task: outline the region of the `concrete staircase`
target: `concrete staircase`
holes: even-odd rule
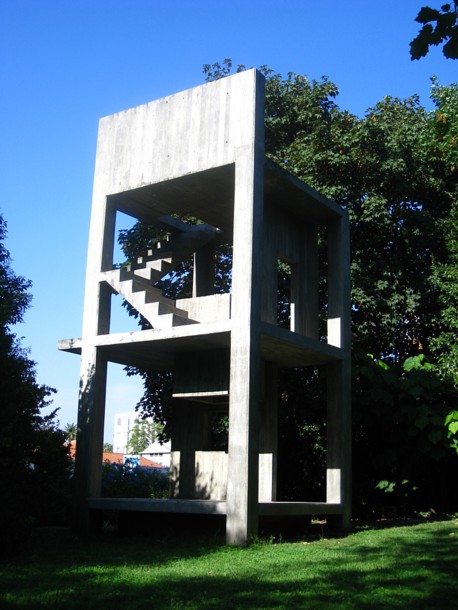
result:
[[[186,324],[192,324],[197,322],[188,318],[188,312],[176,307],[175,301],[163,296],[161,290],[152,286],[151,281],[126,269],[116,269],[110,271],[104,272],[103,278],[111,287],[115,292],[119,294],[147,320],[151,324],[153,328],[161,329],[165,329]]]
[[[123,268],[102,272],[103,280],[107,282],[114,291],[119,294],[133,307],[156,329],[166,329],[178,326],[199,323],[188,317],[188,312],[182,309],[177,308],[174,300],[163,296],[162,291],[154,285],[200,248],[206,245],[214,239],[219,232],[216,228],[206,224],[196,225],[189,225],[171,217],[161,217],[161,226],[169,226],[176,236],[172,240],[159,243],[146,252],[141,254],[132,262]]]

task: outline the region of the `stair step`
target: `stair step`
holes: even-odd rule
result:
[[[126,269],[122,268],[106,272],[103,275],[112,288],[122,296],[142,315],[150,322],[153,328],[162,329],[167,329],[182,325],[197,324],[198,322],[188,318],[188,312],[182,309],[176,307],[174,300],[164,297],[161,290],[152,286],[150,280]]]
[[[137,264],[144,264],[150,262],[162,263],[170,265],[172,264],[172,258],[173,254],[170,249],[165,250],[160,248],[158,249],[149,249],[146,253],[142,255],[137,258]]]
[[[174,267],[171,258],[164,258],[162,259],[154,259],[146,260],[142,265],[149,269],[159,272],[163,276],[170,272]]]
[[[136,276],[142,277],[153,283],[157,282],[170,272],[174,268],[170,259],[157,259],[157,257],[149,258],[146,255],[138,258],[136,263],[132,263],[126,267],[126,271],[130,273],[135,273]]]
[[[116,292],[126,297],[130,295],[138,302],[137,294],[142,300],[142,293],[148,294],[150,302],[157,301],[162,301],[169,302],[170,300],[162,295],[162,291],[154,287],[149,279],[137,275],[123,268],[103,273],[106,280]]]
[[[170,240],[162,242],[158,242],[155,247],[149,249],[137,257],[136,261],[129,266],[129,271],[135,271],[141,268],[150,267],[159,271],[164,275],[169,272],[180,263],[188,258],[197,250],[213,240],[216,236],[220,234],[219,230],[212,226],[207,224],[193,225],[187,225],[176,219],[172,219],[173,223],[183,227],[177,236]]]
[[[119,278],[119,282],[123,284],[127,287],[127,283],[131,281],[131,286],[130,288],[132,292],[147,291],[153,288],[151,282],[147,277],[143,277],[127,269],[120,269]]]
[[[141,268],[139,269],[134,269],[130,272],[136,275],[136,277],[140,277],[146,279],[149,285],[152,285],[159,281],[164,276],[160,272],[150,268]]]
[[[155,317],[151,316],[151,320],[147,315],[143,316],[152,324],[153,328],[160,329],[166,329],[184,325],[197,324],[198,322],[180,316],[174,313],[168,313]]]
[[[146,300],[145,305],[145,311],[150,312],[152,315],[159,316],[165,315],[171,313],[186,319],[188,318],[188,312],[175,306],[174,301],[170,299],[169,302],[161,301],[157,301],[153,302]]]

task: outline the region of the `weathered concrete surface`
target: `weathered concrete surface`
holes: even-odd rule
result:
[[[257,533],[259,515],[329,514],[347,524],[350,514],[350,337],[348,225],[345,212],[264,157],[264,84],[262,75],[251,70],[104,118],[100,121],[89,241],[82,339],[60,342],[60,349],[81,354],[81,372],[76,479],[76,527],[81,531],[90,529],[91,510],[107,504],[99,496],[107,361],[154,370],[177,370],[176,425],[172,441],[175,494],[180,497],[164,504],[119,500],[116,505],[138,510],[217,512],[227,516],[227,542],[244,545]],[[276,499],[278,410],[276,384],[278,367],[326,365],[328,378],[328,443],[327,502],[278,503]],[[169,232],[170,241],[142,254],[124,270],[112,269],[116,216],[120,211]],[[170,301],[153,284],[194,249],[193,298]],[[154,327],[140,332],[110,333],[111,295],[119,293]],[[318,328],[318,287],[319,279],[318,231],[327,232],[328,252],[328,330],[323,341]],[[277,262],[280,258],[291,266],[290,309],[290,330],[277,325]],[[212,407],[225,408],[229,416],[229,453],[214,453],[208,443],[208,422]],[[231,294],[215,294],[214,251],[221,242],[233,245]],[[227,369],[212,386],[205,377],[205,364],[188,379],[182,366],[208,361],[214,355]],[[192,228],[174,215],[190,215],[205,223]],[[191,500],[200,494],[209,500]]]

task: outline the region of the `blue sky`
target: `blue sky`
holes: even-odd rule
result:
[[[458,61],[446,60],[436,48],[424,60],[411,62],[408,44],[420,28],[413,20],[423,4],[438,7],[444,2],[433,0],[282,0],[209,1],[161,0],[0,0],[0,168],[0,210],[8,224],[7,247],[11,253],[15,272],[33,280],[33,305],[17,330],[37,364],[38,381],[58,389],[53,405],[58,408],[61,425],[76,421],[79,372],[79,357],[57,351],[57,339],[81,336],[85,268],[98,118],[203,83],[202,65],[229,58],[248,67],[266,65],[283,74],[293,70],[315,80],[326,74],[339,88],[338,105],[360,116],[386,95],[404,98],[418,92],[425,107],[429,108],[430,77],[436,74],[443,85],[458,81]],[[105,440],[112,441],[114,412],[133,409],[142,391],[137,383],[124,377],[121,367],[110,366]]]

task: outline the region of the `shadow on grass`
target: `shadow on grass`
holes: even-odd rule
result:
[[[132,610],[176,608],[222,609],[255,608],[382,608],[456,609],[458,596],[456,569],[458,562],[458,529],[456,520],[440,523],[428,523],[414,527],[387,527],[383,529],[358,531],[344,539],[323,537],[315,542],[272,544],[256,544],[246,549],[233,549],[221,545],[221,540],[209,534],[198,540],[181,536],[179,532],[163,531],[161,537],[118,539],[108,534],[93,544],[82,544],[64,536],[52,544],[48,537],[49,548],[35,548],[34,553],[1,572],[2,608],[102,608]]]

